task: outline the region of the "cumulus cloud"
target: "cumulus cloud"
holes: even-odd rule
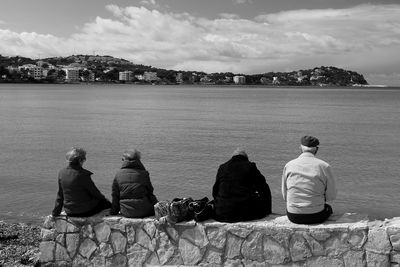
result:
[[[338,66],[362,72],[377,73],[399,69],[400,43],[400,5],[364,5],[346,9],[304,10],[297,10],[261,15],[253,19],[243,19],[233,14],[221,14],[219,18],[209,19],[194,16],[187,13],[165,13],[144,7],[120,7],[116,5],[110,5],[106,7],[111,17],[98,17],[82,26],[82,30],[66,38],[34,33],[17,33],[0,27],[0,50],[8,54],[17,54],[31,56],[39,54],[49,56],[77,53],[90,53],[94,50],[100,53],[125,58],[137,63],[178,70],[202,70],[208,72],[230,71],[238,73],[261,73],[269,71],[294,70],[324,65]],[[381,70],[376,70],[377,65]]]
[[[156,0],[141,0],[139,3],[142,5],[151,7],[155,7],[155,8],[159,7],[159,5]]]

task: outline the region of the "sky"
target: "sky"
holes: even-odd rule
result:
[[[113,0],[0,0],[0,54],[4,56],[24,56],[36,59],[57,56],[84,54],[108,55],[129,60],[136,64],[143,64],[165,69],[251,74],[308,69],[320,66],[332,66],[358,72],[363,75],[370,84],[400,85],[400,0]]]

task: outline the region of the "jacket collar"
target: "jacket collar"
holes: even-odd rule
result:
[[[127,168],[134,169],[138,169],[145,170],[145,168],[143,164],[142,164],[140,160],[134,160],[132,161],[123,161],[121,169]]]
[[[308,152],[304,152],[298,157],[314,157],[316,156],[312,153]]]
[[[81,165],[78,163],[71,162],[73,163],[69,163],[67,167],[67,168],[71,168],[77,170],[81,170],[83,169]]]

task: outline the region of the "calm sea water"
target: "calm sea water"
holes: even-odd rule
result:
[[[255,162],[266,178],[273,195],[273,212],[284,214],[284,204],[280,194],[281,172],[286,162],[298,156],[300,136],[310,134],[319,137],[321,146],[318,156],[331,164],[339,190],[338,198],[333,204],[335,212],[355,212],[366,213],[379,218],[400,216],[400,90],[396,88],[357,89],[351,88],[265,88],[113,85],[16,85],[0,84],[0,220],[40,221],[42,216],[49,215],[53,207],[57,188],[57,171],[65,165],[65,153],[71,146],[83,146],[88,153],[85,167],[94,172],[93,179],[103,193],[110,198],[112,179],[121,162],[121,153],[127,147],[136,147],[142,152],[143,162],[150,174],[158,199],[190,196],[194,198],[211,197],[211,190],[218,166],[230,158],[232,151],[238,146],[245,147],[251,160]]]

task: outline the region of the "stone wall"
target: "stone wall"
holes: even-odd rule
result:
[[[334,216],[324,224],[303,226],[290,223],[286,216],[270,215],[266,219],[244,223],[221,223],[213,221],[198,223],[193,221],[169,225],[160,225],[154,218],[140,219],[130,219],[118,217],[104,217],[100,215],[88,218],[75,218],[60,216],[55,221],[47,220],[43,224],[40,261],[43,266],[153,266],[165,265],[206,266],[314,266],[318,267],[329,266],[400,266],[400,218],[382,221],[369,221],[357,214],[346,214],[342,216]]]

